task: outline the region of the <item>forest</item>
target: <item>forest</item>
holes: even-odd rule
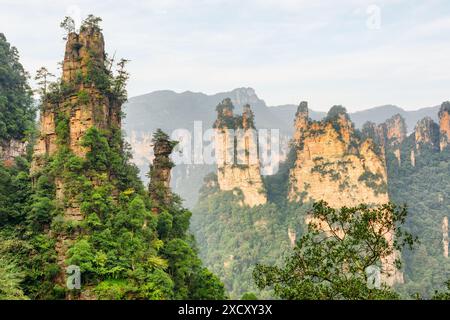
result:
[[[17,50],[7,42],[6,37],[0,34],[0,119],[1,141],[18,140],[28,144],[27,153],[11,162],[1,161],[0,170],[0,299],[63,299],[69,297],[79,299],[222,299],[226,297],[222,283],[204,266],[198,257],[194,238],[188,233],[190,214],[176,199],[159,207],[160,215],[154,215],[151,210],[156,207],[138,176],[138,170],[130,161],[130,154],[119,127],[112,126],[101,128],[93,126],[87,129],[79,144],[88,151],[82,158],[70,148],[69,113],[64,112],[68,97],[77,97],[70,108],[96,103],[89,94],[95,90],[101,96],[107,96],[110,104],[119,104],[126,99],[125,84],[128,76],[124,68],[124,60],[119,61],[115,74],[91,51],[86,73],[79,72],[73,82],[60,78],[50,82],[51,75],[43,67],[39,72],[41,98],[36,108],[28,81],[28,75],[20,64]],[[37,107],[42,115],[49,110],[55,111],[56,151],[39,159],[43,166],[38,170],[29,170],[34,161],[33,146],[40,137],[35,121]],[[72,291],[61,279],[63,265],[77,265],[81,270],[83,286]],[[81,25],[80,33],[100,34],[100,18],[89,16]],[[84,219],[76,220],[67,218],[68,198],[77,202]],[[71,28],[71,20],[67,19],[62,23],[71,38],[79,36]],[[57,198],[58,185],[63,182],[63,200]],[[67,253],[61,258],[60,252],[65,249]],[[155,135],[154,140],[162,139],[160,135]]]
[[[21,64],[18,51],[0,32],[0,300],[55,300],[59,299],[102,300],[214,300],[237,299],[335,300],[450,299],[450,261],[442,255],[443,219],[450,214],[450,147],[440,151],[424,145],[411,164],[410,155],[415,146],[414,134],[401,143],[401,166],[393,150],[386,149],[388,183],[377,184],[383,177],[369,173],[361,175],[360,182],[389,195],[391,202],[374,207],[363,204],[352,207],[332,208],[322,200],[288,201],[288,183],[290,171],[296,160],[297,146],[293,146],[277,174],[263,177],[263,182],[268,202],[254,207],[243,206],[244,196],[242,190],[220,191],[216,173],[210,173],[205,179],[198,203],[192,211],[183,207],[183,200],[170,190],[170,171],[175,166],[169,157],[177,143],[160,129],[153,134],[152,144],[156,157],[149,169],[150,184],[146,187],[139,177],[139,170],[132,161],[132,154],[121,127],[125,116],[121,108],[127,98],[128,60],[107,56],[99,18],[90,14],[76,30],[73,19],[66,17],[61,25],[65,33],[66,48],[61,75],[55,76],[42,66],[34,78],[39,87],[33,91],[30,86],[31,77]],[[384,260],[398,253],[400,257],[391,263],[393,272],[401,271],[405,280],[402,284],[370,286],[367,268],[374,266],[384,269]],[[349,117],[342,106],[334,106],[326,119],[339,132],[342,115]],[[70,268],[81,274],[81,285],[73,287]],[[312,169],[324,175],[337,176],[323,164]],[[395,241],[390,241],[386,235],[395,234]],[[355,135],[359,137],[364,134],[356,129]],[[329,230],[324,230],[322,223],[327,223]],[[252,116],[250,126],[255,127]],[[390,277],[389,271],[381,275]]]

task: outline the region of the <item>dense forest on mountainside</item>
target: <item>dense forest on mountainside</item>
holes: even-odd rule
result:
[[[257,263],[278,264],[282,262],[292,245],[289,235],[290,231],[296,234],[301,232],[304,228],[304,215],[310,206],[306,205],[302,207],[295,205],[271,203],[254,207],[243,207],[238,204],[242,201],[242,195],[233,191],[219,192],[210,185],[218,179],[214,174],[210,174],[205,178],[206,186],[201,190],[200,201],[193,211],[192,228],[199,246],[201,258],[210,269],[221,278],[231,298],[238,299],[248,292],[255,292],[259,298],[268,298],[272,297],[269,290],[260,291],[256,286],[252,276],[253,269]]]
[[[200,194],[200,199],[194,211],[192,228],[198,239],[201,257],[205,262],[224,282],[232,297],[237,298],[246,292],[251,291],[262,297],[273,297],[273,292],[263,285],[256,288],[252,275],[255,264],[282,267],[286,257],[291,255],[290,237],[294,235],[299,239],[306,236],[305,216],[312,209],[312,203],[296,203],[287,201],[290,172],[296,161],[296,147],[292,145],[286,161],[282,163],[277,174],[264,178],[269,203],[252,208],[240,205],[242,200],[239,190],[223,192],[217,185],[217,178],[213,175],[209,175]],[[411,161],[411,151],[417,149],[414,133],[399,144],[394,144],[395,148],[386,145],[389,199],[394,203],[400,205],[406,204],[409,212],[403,229],[419,239],[413,249],[405,248],[402,253],[402,268],[404,283],[397,283],[394,287],[397,294],[402,298],[420,297],[430,299],[437,290],[445,290],[445,283],[450,277],[450,265],[448,259],[443,256],[443,217],[450,217],[450,207],[448,200],[450,181],[450,157],[449,148],[439,151],[434,147],[423,144],[419,152],[415,151],[415,167]],[[398,154],[393,150],[400,146],[401,160],[399,166]],[[355,136],[365,136],[367,133],[356,130]],[[384,146],[379,145],[375,148],[380,155]],[[382,143],[392,144],[394,140]]]
[[[436,290],[441,290],[445,281],[450,278],[450,260],[443,256],[443,235],[442,226],[443,218],[450,216],[450,154],[449,148],[439,152],[428,147],[422,148],[420,154],[416,155],[415,167],[409,159],[414,142],[414,134],[403,143],[401,152],[403,156],[402,165],[398,166],[397,160],[392,153],[388,154],[389,168],[389,192],[392,201],[399,204],[407,203],[409,214],[406,223],[406,229],[417,236],[420,242],[413,251],[406,250],[403,254],[405,270],[405,284],[398,287],[399,291],[408,296],[418,294],[425,298],[431,297]]]
[[[90,15],[76,31],[72,18],[66,18],[61,25],[66,31],[66,45],[61,77],[51,82],[52,75],[44,68],[38,70],[40,127],[36,123],[36,107],[28,81],[29,76],[20,63],[18,51],[0,34],[0,299],[227,299],[281,298],[286,299],[356,299],[421,298],[450,299],[450,264],[448,256],[448,219],[450,215],[450,148],[439,140],[439,126],[431,118],[424,121],[425,129],[389,146],[365,141],[365,133],[354,128],[344,107],[334,106],[322,122],[312,119],[318,114],[308,112],[307,106],[297,109],[295,130],[300,136],[291,144],[289,154],[275,175],[261,177],[259,164],[250,171],[248,165],[224,164],[219,170],[206,176],[198,202],[192,213],[183,207],[181,199],[170,190],[170,175],[174,165],[170,156],[177,142],[159,129],[150,139],[157,158],[150,168],[151,183],[147,188],[139,177],[142,173],[132,161],[132,149],[124,140],[122,104],[127,100],[126,84],[129,77],[124,59],[116,61],[105,53],[100,18]],[[389,199],[398,206],[382,206],[373,211],[364,205],[336,211],[318,199],[306,198],[309,191],[334,193],[331,181],[357,200],[362,186],[374,192],[374,200]],[[381,265],[381,260],[395,251],[402,249],[403,283],[377,291],[367,287],[366,264]],[[311,215],[347,226],[352,235],[343,242],[336,231],[331,238],[320,242],[327,233],[306,223]],[[389,225],[386,212],[395,216],[397,239],[406,243],[391,243],[372,230],[374,215]],[[250,99],[257,105],[268,124],[271,120],[269,109],[250,89],[244,89],[245,93],[234,92],[240,105]],[[294,168],[304,176],[318,174],[316,186],[306,183],[294,202],[289,196],[298,177]],[[81,271],[81,288],[71,289],[67,270],[70,265]],[[252,117],[232,116],[218,120],[245,122],[253,128],[254,115],[249,106],[241,106]],[[220,190],[220,179],[237,184],[245,181],[245,189]],[[183,94],[202,101],[201,108],[209,108],[206,102],[225,97],[225,93],[207,99],[197,94]],[[264,201],[252,206],[243,205],[249,190],[254,192],[253,200]],[[369,166],[387,170],[387,177],[367,170]],[[316,164],[305,171],[299,170],[308,160]],[[200,179],[200,174],[187,188],[190,193]],[[325,153],[323,157],[311,157],[311,150]],[[419,241],[411,248],[403,248],[403,244],[413,245],[415,235]],[[450,103],[444,103],[440,112],[449,111]],[[363,170],[356,175],[355,169],[361,162]],[[313,147],[305,147],[306,136]],[[204,172],[205,168],[200,166],[194,172]],[[141,121],[138,128],[145,128],[147,124]],[[146,108],[139,98],[141,112]],[[406,128],[397,131],[406,136]],[[230,175],[219,175],[229,169]],[[408,210],[399,209],[405,203]],[[332,169],[335,163],[340,170]]]
[[[95,50],[85,50],[82,43],[75,42],[76,46],[68,46],[71,60],[79,51],[81,64],[86,62],[86,68],[76,70],[76,80],[64,78],[50,84],[44,84],[41,102],[41,119],[51,112],[55,120],[56,143],[53,153],[38,157],[39,167],[30,173],[30,162],[36,163],[37,156],[30,153],[23,158],[17,158],[13,166],[0,166],[0,299],[59,299],[68,297],[83,299],[224,299],[225,295],[222,283],[202,265],[195,248],[195,240],[188,232],[191,213],[182,207],[175,197],[171,203],[159,207],[157,216],[151,210],[155,207],[138,176],[138,170],[130,161],[130,152],[123,140],[120,126],[90,127],[81,135],[80,146],[85,154],[76,154],[73,150],[71,126],[72,109],[86,109],[101,99],[112,105],[120,105],[126,98],[125,84],[128,76],[124,68],[124,60],[119,61],[116,75],[111,72],[111,61],[96,55]],[[15,121],[7,120],[9,125],[2,138],[24,138],[30,127],[29,120],[35,119],[24,71],[17,60],[17,52],[13,49],[10,55],[0,56],[2,69],[1,107],[16,114]],[[70,17],[61,25],[68,31],[68,39],[91,38],[84,45],[96,46],[100,53],[102,36],[98,18],[90,15],[82,24],[79,35],[73,31]],[[65,282],[65,271],[62,266],[75,265],[80,268],[82,285],[80,290],[69,290]],[[68,202],[75,199],[83,219],[73,220]],[[2,43],[2,48],[8,48],[8,44]]]

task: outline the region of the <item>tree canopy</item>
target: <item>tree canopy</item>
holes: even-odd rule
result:
[[[19,60],[19,55],[17,49],[8,43],[4,34],[0,33],[0,140],[23,139],[30,131],[34,126],[35,116],[35,110],[33,103],[32,92],[28,84],[28,76]]]

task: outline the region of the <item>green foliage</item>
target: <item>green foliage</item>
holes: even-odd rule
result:
[[[67,144],[69,141],[70,135],[69,122],[69,118],[66,114],[62,113],[57,113],[55,119],[55,129],[58,141],[59,144],[62,145]]]
[[[258,300],[257,296],[253,293],[245,293],[241,298],[240,300]]]
[[[397,286],[399,290],[406,298],[417,294],[426,299],[431,298],[436,290],[440,289],[443,283],[450,278],[450,261],[443,256],[442,229],[442,222],[444,217],[450,217],[450,175],[450,151],[437,152],[424,146],[420,153],[415,150],[416,160],[415,168],[411,163],[410,156],[415,144],[414,135],[412,135],[403,142],[401,152],[402,158],[400,167],[394,154],[388,150],[387,155],[387,162],[389,183],[388,188],[391,201],[408,204],[409,215],[404,228],[419,237],[420,243],[414,251],[406,250],[403,255],[405,270],[404,276],[405,284]]]
[[[350,120],[346,108],[340,105],[334,105],[329,111],[324,121],[329,122],[327,121],[334,122],[336,121],[340,118],[339,117],[343,116],[348,120]]]
[[[102,20],[100,17],[97,17],[91,14],[89,14],[87,18],[84,20],[83,21],[81,26],[80,31],[92,30],[100,32],[102,30],[99,25]]]
[[[78,101],[81,105],[85,105],[89,103],[90,99],[89,93],[85,90],[80,90],[77,94]]]
[[[11,139],[22,140],[33,131],[34,127],[35,113],[35,108],[33,105],[32,92],[27,83],[28,75],[19,61],[19,55],[17,49],[9,44],[5,38],[4,34],[0,33],[0,142]]]
[[[358,181],[363,181],[366,185],[368,187],[375,191],[375,195],[388,192],[387,191],[387,185],[385,181],[383,181],[383,176],[379,174],[375,174],[369,171],[365,171],[359,178]]]
[[[72,17],[66,16],[62,22],[60,23],[60,27],[64,29],[67,33],[68,34],[75,32],[75,22]]]
[[[272,298],[268,290],[261,291],[255,286],[252,276],[253,269],[257,263],[265,263],[272,264],[281,263],[290,246],[288,231],[289,227],[297,233],[301,232],[307,205],[303,206],[297,204],[283,203],[278,204],[272,203],[252,208],[239,206],[242,195],[230,192],[203,193],[198,204],[193,211],[192,224],[192,229],[200,247],[200,256],[208,268],[222,280],[228,293],[232,299],[239,299],[245,292],[255,292],[262,298]],[[210,190],[205,186],[203,190]]]
[[[23,272],[19,271],[19,270],[15,264],[9,261],[4,257],[0,256],[0,300],[20,300],[27,299],[23,292],[20,285],[23,280],[24,276]]]
[[[73,299],[81,294],[102,299],[226,299],[223,285],[220,280],[203,267],[195,248],[195,240],[187,233],[191,213],[180,206],[178,198],[166,204],[159,216],[151,212],[152,202],[138,177],[138,169],[130,163],[131,155],[129,145],[124,142],[119,128],[113,127],[104,130],[94,127],[88,129],[80,141],[85,153],[83,157],[76,156],[70,148],[69,111],[73,106],[66,103],[75,93],[79,104],[87,104],[90,99],[88,91],[80,90],[78,85],[93,85],[108,98],[112,108],[117,107],[126,99],[125,85],[128,75],[124,69],[126,60],[119,61],[119,74],[115,78],[106,66],[100,64],[95,52],[90,52],[86,77],[78,71],[75,83],[58,82],[49,84],[47,79],[51,76],[45,68],[41,69],[37,79],[42,83],[43,105],[55,112],[55,123],[58,146],[55,154],[39,157],[42,167],[30,177],[29,159],[18,158],[14,166],[6,168],[0,164],[0,299],[64,299],[69,292],[61,281],[64,272],[61,268],[61,250],[65,251],[65,263],[80,266],[82,274],[82,289],[69,293]],[[17,52],[0,36],[0,138],[23,138],[28,127],[27,119],[35,120],[30,115],[31,95],[26,84],[25,74],[17,59]],[[83,23],[81,31],[92,32],[100,31],[98,24],[102,20],[90,15]],[[81,222],[68,214],[69,209],[80,210]],[[72,20],[66,19],[62,25],[71,32]],[[167,143],[172,147],[177,143],[168,139]],[[158,132],[157,139],[163,136]],[[2,127],[2,121],[8,124]]]
[[[412,236],[403,230],[401,226],[404,222],[407,214],[405,208],[398,209],[393,204],[387,204],[374,209],[363,205],[353,208],[332,209],[323,202],[313,204],[313,209],[310,213],[311,221],[308,226],[308,231],[298,240],[293,255],[286,259],[285,265],[281,267],[258,264],[254,271],[254,276],[257,286],[261,289],[268,287],[272,287],[276,296],[286,299],[392,299],[399,297],[385,285],[378,289],[368,287],[367,268],[381,263],[383,259],[406,246],[411,247],[415,241]],[[391,231],[396,235],[395,243],[390,243],[386,238],[386,234]],[[381,273],[386,275],[386,270],[381,266]],[[327,226],[327,230],[323,231],[323,225]]]
[[[432,298],[432,300],[450,300],[450,281],[445,281],[446,291],[441,292],[437,291],[435,293]]]
[[[277,174],[263,177],[264,179],[265,188],[267,191],[269,201],[279,204],[285,202],[288,197],[289,183],[289,177],[290,169],[294,167],[297,156],[297,149],[291,146],[286,161],[281,163]]]

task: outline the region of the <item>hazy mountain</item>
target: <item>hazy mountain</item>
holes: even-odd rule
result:
[[[203,121],[204,128],[210,128],[215,120],[216,114],[215,108],[224,98],[230,98],[235,106],[235,112],[240,113],[243,105],[250,104],[256,116],[258,127],[263,128],[278,128],[286,131],[285,122],[272,113],[263,100],[259,99],[255,92],[252,88],[240,88],[227,92],[219,93],[212,95],[190,92],[177,93],[172,91],[157,91],[144,95],[131,98],[125,106],[125,111],[127,115],[125,122],[125,129],[128,133],[132,130],[141,131],[148,131],[149,129],[160,128],[167,131],[171,131],[175,129],[184,128],[188,129],[193,128],[194,121]]]
[[[417,122],[427,116],[431,117],[434,121],[438,121],[437,114],[438,114],[439,106],[424,108],[418,110],[410,111],[403,110],[402,108],[392,105],[386,105],[352,113],[348,113],[355,124],[357,128],[361,128],[365,122],[370,121],[377,123],[381,123],[396,114],[400,114],[405,118],[408,129],[408,132],[412,132]],[[297,105],[282,105],[269,108],[272,112],[280,119],[287,123],[293,121],[297,109]],[[310,117],[314,120],[319,120],[325,116],[327,112],[322,112],[310,111]]]
[[[167,90],[154,92],[131,98],[123,109],[127,115],[123,125],[129,141],[133,148],[134,160],[141,170],[141,176],[145,181],[152,152],[151,146],[151,135],[158,127],[170,134],[174,129],[186,129],[193,133],[194,121],[202,121],[203,131],[211,128],[216,116],[215,108],[224,98],[230,98],[235,106],[235,113],[241,113],[243,104],[250,104],[255,114],[256,125],[258,128],[279,129],[283,140],[282,148],[287,149],[287,140],[292,134],[294,128],[293,123],[297,107],[296,105],[267,106],[264,100],[260,99],[252,88],[238,88],[228,92],[224,92],[211,95],[187,91],[182,93]],[[427,116],[437,120],[438,107],[426,108],[415,111],[406,111],[391,104],[349,114],[357,127],[361,127],[366,121],[381,123],[399,112],[406,120],[409,133],[413,130],[417,121]],[[196,202],[198,190],[201,186],[203,177],[209,172],[215,170],[215,166],[207,165],[182,165],[174,168],[172,182],[174,190],[186,200],[186,205],[191,206]],[[325,116],[325,112],[310,111],[310,118],[318,120]]]

